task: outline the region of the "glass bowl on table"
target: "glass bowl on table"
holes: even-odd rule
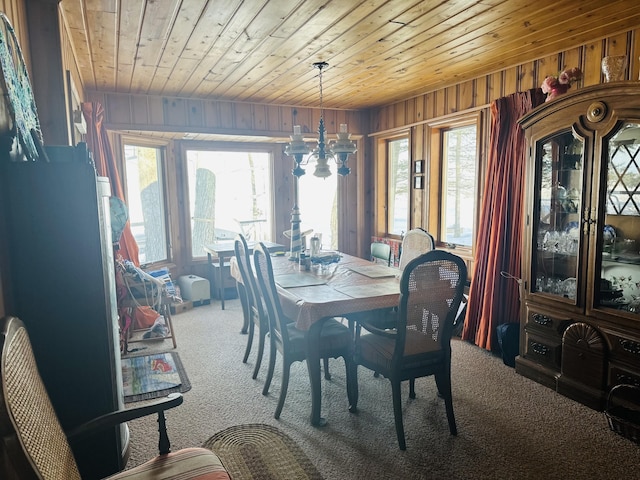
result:
[[[331,251],[321,251],[316,254],[310,257],[312,268],[313,269],[320,273],[324,272],[324,268],[333,263],[337,263],[341,260],[341,256],[339,252]]]

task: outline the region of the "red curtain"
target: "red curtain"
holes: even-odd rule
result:
[[[98,175],[109,178],[113,195],[125,201],[123,188],[112,151],[107,131],[104,125],[104,110],[101,104],[96,102],[84,102],[81,107],[87,124],[87,133],[86,138],[88,148],[92,153]],[[119,242],[120,248],[117,253],[125,259],[131,260],[134,264],[139,266],[139,249],[131,231],[129,222],[127,222]]]
[[[519,92],[497,100],[491,104],[491,125],[486,182],[481,207],[474,266],[465,321],[462,338],[488,350],[495,347],[496,328],[499,324],[519,321],[519,282],[501,275],[502,270],[519,280],[521,273],[522,231],[523,223],[523,191],[526,155],[526,140],[517,120],[532,109],[544,102],[545,97],[540,89],[533,89],[526,92]]]

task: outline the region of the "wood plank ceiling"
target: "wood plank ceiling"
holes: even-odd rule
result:
[[[553,0],[189,0],[61,0],[63,19],[70,32],[84,87],[88,90],[175,96],[315,107],[319,106],[317,70],[311,64],[322,60],[330,64],[323,74],[325,108],[362,109],[391,103],[564,50],[611,34],[637,27],[640,23],[640,3],[636,0],[588,0],[564,2]]]

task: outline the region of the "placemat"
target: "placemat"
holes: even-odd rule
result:
[[[311,274],[299,273],[286,274],[276,275],[274,278],[276,283],[283,288],[288,288],[309,286],[326,284],[326,280],[320,277],[315,276]]]
[[[353,271],[371,278],[375,278],[394,277],[400,275],[400,270],[390,267],[383,265],[377,265],[367,265],[363,266],[359,265],[349,266],[348,268]]]

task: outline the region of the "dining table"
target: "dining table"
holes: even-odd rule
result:
[[[224,274],[225,260],[235,256],[235,244],[234,240],[220,240],[213,243],[203,245],[203,249],[207,254],[207,258],[209,269],[209,280],[212,286],[215,285],[217,289],[217,293],[220,299],[221,305],[221,309],[225,310]],[[281,244],[270,242],[262,242],[270,252],[284,251],[287,248]],[[258,242],[252,241],[247,241],[249,253],[252,253],[254,245]],[[218,267],[216,270],[214,260],[217,259]]]
[[[331,263],[311,263],[309,270],[297,261],[291,261],[287,255],[271,254],[271,261],[276,285],[283,313],[295,322],[296,328],[306,332],[307,346],[307,363],[312,397],[311,424],[315,426],[324,426],[327,422],[321,415],[321,363],[319,345],[320,334],[324,321],[333,317],[343,317],[356,313],[388,309],[398,305],[400,270],[347,254],[335,252],[321,252],[320,258],[331,258],[338,260]],[[234,278],[239,279],[239,273],[236,269],[232,274]]]

